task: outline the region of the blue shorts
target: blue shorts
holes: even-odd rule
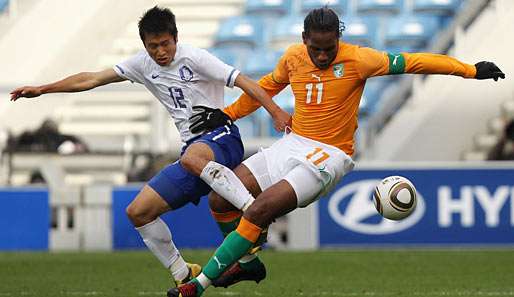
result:
[[[178,159],[177,161],[167,166],[151,179],[147,184],[154,190],[169,204],[172,209],[178,209],[190,202],[198,204],[201,197],[207,195],[212,189],[200,178],[190,173],[183,168]],[[184,153],[188,146],[194,143],[201,142],[206,144],[213,150],[216,162],[232,169],[241,163],[244,155],[244,149],[237,126],[232,125],[220,127],[210,132],[188,141],[182,150],[181,155]]]

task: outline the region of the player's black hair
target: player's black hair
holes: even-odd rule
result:
[[[338,17],[336,13],[331,9],[326,6],[311,10],[305,18],[304,21],[304,31],[307,36],[313,31],[318,32],[335,32],[338,38],[340,37],[344,28],[344,23],[340,22]]]
[[[140,38],[144,43],[145,34],[153,34],[170,33],[174,38],[176,42],[177,33],[178,33],[176,25],[175,16],[168,8],[161,8],[155,5],[154,7],[146,11],[139,21],[138,25]]]

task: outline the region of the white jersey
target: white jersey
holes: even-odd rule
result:
[[[121,77],[144,85],[166,108],[173,119],[184,143],[198,135],[190,133],[188,120],[192,115],[192,106],[199,105],[222,109],[224,105],[224,86],[233,88],[236,77],[241,73],[231,66],[227,65],[205,50],[186,45],[177,44],[176,54],[169,66],[159,66],[144,49],[129,59],[114,66],[114,71]]]

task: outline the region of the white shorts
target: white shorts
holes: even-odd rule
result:
[[[284,178],[293,188],[296,194],[298,202],[298,207],[304,207],[315,201],[320,197],[332,190],[342,177],[353,169],[354,163],[350,156],[336,147],[300,136],[291,132],[274,143],[271,147],[263,149],[246,160],[242,162],[252,173],[256,179],[262,191],[263,191]]]

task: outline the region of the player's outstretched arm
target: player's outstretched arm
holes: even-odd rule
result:
[[[382,52],[369,48],[360,48],[357,54],[360,61],[358,70],[363,79],[375,76],[409,73],[416,74],[439,74],[460,76],[465,78],[484,79],[492,79],[496,80],[505,78],[505,74],[494,63],[483,61],[474,65],[465,63],[446,55],[427,53],[399,53],[397,54]]]
[[[274,126],[277,131],[285,131],[286,126],[290,126],[291,115],[279,107],[272,99],[268,93],[255,82],[249,78],[242,74],[239,74],[235,81],[235,85],[240,88],[248,95],[252,98],[256,100],[266,109],[273,119],[274,123]]]
[[[476,73],[475,78],[478,79],[494,79],[496,82],[499,78],[504,79],[505,79],[505,74],[492,62],[483,61],[475,64],[476,69]]]
[[[504,79],[506,75],[492,62],[483,61],[473,65],[467,64],[449,56],[444,55],[420,53],[415,53],[411,54],[405,53],[401,55],[405,57],[405,73],[439,74],[456,75],[466,78],[485,79],[494,79],[496,82],[499,78]]]
[[[113,69],[109,69],[97,72],[83,72],[69,76],[59,81],[45,85],[39,86],[26,86],[14,89],[10,93],[10,100],[15,101],[21,97],[30,98],[37,97],[46,93],[69,92],[80,92],[111,83],[124,81],[125,79],[117,75]]]

